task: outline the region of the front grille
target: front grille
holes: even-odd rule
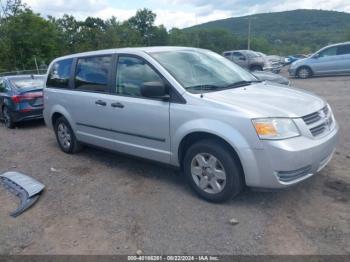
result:
[[[329,131],[333,123],[333,117],[331,112],[330,111],[328,106],[327,106],[322,109],[318,111],[303,117],[302,118],[306,125],[308,125],[310,130],[311,134],[315,137],[319,136]]]
[[[313,113],[303,117],[304,122],[308,125],[312,124],[320,120],[321,118],[320,114],[318,113],[320,112],[316,112],[314,113]]]
[[[311,166],[307,166],[297,170],[289,171],[281,171],[277,172],[277,175],[279,179],[281,182],[285,182],[287,183],[297,179],[301,178],[310,174],[312,170],[312,168]]]
[[[310,133],[311,132],[313,136],[317,136],[321,134],[325,131],[326,127],[326,125],[327,124],[323,123],[320,125],[310,129]]]

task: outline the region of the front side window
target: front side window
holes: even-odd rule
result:
[[[338,46],[337,54],[340,55],[346,55],[350,54],[350,44],[348,45],[344,45]]]
[[[47,87],[58,88],[69,88],[69,83],[71,68],[73,60],[74,59],[65,59],[67,60],[56,61],[58,62],[54,63],[50,70],[47,81]]]
[[[231,58],[231,54],[233,53],[227,52],[229,53],[224,53],[224,57],[229,58]]]
[[[95,92],[108,92],[108,78],[111,64],[112,56],[108,55],[109,56],[99,56],[93,57],[79,58],[77,62],[75,77],[74,82],[75,80],[75,88],[79,90]]]
[[[242,57],[244,57],[244,55],[242,53],[238,52],[234,52],[233,55],[234,58],[238,59]]]
[[[184,88],[190,92],[195,93],[209,91],[207,92],[228,88],[234,88],[234,86],[239,84],[258,81],[254,76],[234,63],[230,61],[222,56],[207,50],[187,49],[189,50],[176,50],[160,52],[155,52],[151,54]]]
[[[128,56],[119,56],[117,65],[116,88],[116,93],[122,95],[134,97],[142,97],[141,88],[145,83],[150,82],[163,82],[162,78],[160,77],[146,61],[140,58]]]
[[[331,56],[335,56],[337,53],[337,47],[332,47],[325,49],[326,50],[320,52],[319,55],[321,57]]]

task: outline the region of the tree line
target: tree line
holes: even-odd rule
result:
[[[34,69],[37,65],[43,67],[56,57],[74,53],[102,49],[128,47],[173,45],[180,46],[191,46],[209,49],[219,53],[227,50],[246,49],[247,43],[246,37],[236,36],[225,29],[203,29],[183,30],[175,28],[168,31],[163,25],[155,26],[156,14],[148,9],[139,9],[135,15],[126,21],[120,21],[115,17],[105,20],[95,17],[88,17],[83,21],[79,21],[73,16],[67,15],[57,18],[50,16],[45,18],[35,12],[28,6],[24,4],[19,0],[2,0],[0,8],[0,72],[16,70]],[[261,37],[253,37],[251,47],[255,50],[268,53],[275,51],[266,39]]]

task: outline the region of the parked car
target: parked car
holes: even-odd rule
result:
[[[15,124],[19,122],[43,118],[43,94],[44,76],[38,75],[18,75],[16,76],[6,76],[0,78],[0,101],[1,117],[7,128],[14,128]]]
[[[295,54],[297,55],[292,55],[288,56],[285,60],[285,64],[287,64],[287,65],[292,63],[298,60],[303,59],[308,57],[307,55],[301,54]]]
[[[343,43],[331,45],[323,48],[308,58],[297,61],[292,64],[289,69],[289,72],[291,76],[302,78],[308,78],[313,76],[330,75],[337,75],[350,74],[350,42],[346,42],[348,43]]]
[[[227,51],[223,53],[223,56],[239,65],[240,66],[247,69],[251,71],[263,71],[266,66],[266,64],[265,66],[266,61],[262,56],[257,54],[256,52],[249,50],[237,50],[235,51]]]
[[[106,50],[77,54],[58,58],[50,64],[44,95],[45,108],[44,117],[46,124],[54,130],[58,144],[63,152],[71,154],[79,151],[83,144],[92,145],[168,164],[181,168],[193,189],[203,198],[210,201],[223,201],[239,193],[244,186],[259,188],[285,188],[298,183],[317,173],[330,161],[338,139],[338,127],[330,107],[323,99],[311,93],[258,81],[252,74],[221,56],[208,50],[182,47],[149,47]]]
[[[265,59],[265,62],[264,71],[270,71],[274,73],[279,73],[284,65],[284,62],[285,58],[275,55],[267,55],[261,52],[256,52],[257,54]]]
[[[275,73],[263,71],[255,71],[251,73],[260,80],[263,81],[267,81],[276,83],[286,85],[290,85],[290,81],[287,78]]]

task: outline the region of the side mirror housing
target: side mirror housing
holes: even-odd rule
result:
[[[145,97],[152,98],[157,98],[165,100],[169,100],[170,96],[169,96],[167,87],[165,86],[164,82],[156,81],[158,82],[144,82],[141,88],[141,95]]]

